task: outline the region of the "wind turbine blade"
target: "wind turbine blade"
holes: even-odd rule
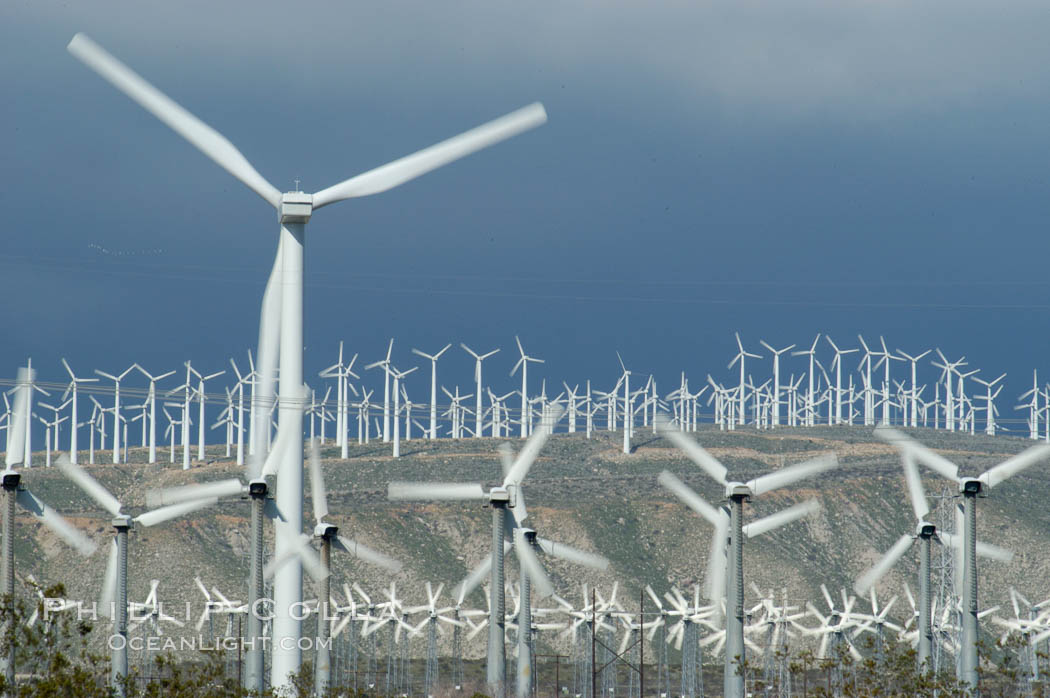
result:
[[[690,488],[670,472],[665,470],[657,478],[658,482],[680,499],[684,503],[715,526],[719,525],[721,518],[721,513],[704,500]]]
[[[802,463],[787,467],[759,477],[750,481],[748,486],[754,496],[769,492],[792,483],[826,471],[837,466],[837,460],[834,454],[826,454]]]
[[[547,115],[543,106],[537,102],[422,150],[351,178],[313,194],[313,205],[314,209],[349,198],[369,195],[383,192],[456,160],[545,123]]]
[[[909,533],[901,536],[898,540],[883,556],[876,564],[857,579],[854,588],[858,595],[863,596],[893,567],[912,545],[913,539]]]
[[[16,380],[17,389],[15,395],[14,404],[11,409],[7,429],[7,444],[5,457],[6,467],[10,469],[12,465],[23,462],[24,457],[26,426],[30,416],[32,391],[30,386],[33,372],[23,367],[18,369]]]
[[[395,481],[388,484],[388,499],[393,500],[461,500],[484,499],[488,496],[479,483],[419,483]]]
[[[726,477],[727,469],[696,442],[680,431],[663,416],[659,414],[657,422],[657,427],[661,434],[670,441],[678,448],[691,460],[720,484],[726,484]]]
[[[513,449],[509,443],[503,442],[497,448],[501,462],[503,476],[506,477],[513,466],[514,462],[514,454]]]
[[[248,478],[253,479],[261,477],[268,461],[266,444],[268,412],[274,401],[277,366],[279,355],[279,340],[281,320],[283,269],[283,237],[280,237],[273,266],[266,285],[260,309],[258,348],[258,370],[252,364],[252,372],[256,374],[253,384],[253,402],[257,409],[254,451],[248,462]],[[248,357],[251,364],[251,352]]]
[[[351,539],[341,536],[337,536],[336,540],[343,550],[362,560],[396,573],[400,571],[402,567],[402,563],[391,557],[370,548]]]
[[[603,570],[608,569],[609,561],[603,556],[583,551],[567,545],[558,543],[542,538],[537,538],[540,548],[547,554],[584,566],[596,569]]]
[[[901,454],[905,478],[912,506],[917,520],[922,521],[930,511],[918,470],[911,452],[905,451]]]
[[[487,554],[481,561],[455,589],[453,593],[459,598],[464,598],[472,592],[490,574],[492,561],[491,554]],[[504,553],[509,552],[510,546],[510,542],[504,541]]]
[[[529,471],[548,437],[547,429],[537,428],[528,439],[504,479],[503,486],[514,485],[520,485]],[[555,406],[551,409],[549,418],[552,423],[548,426],[553,426],[560,418],[562,411],[560,407]]]
[[[979,556],[999,561],[1008,562],[1012,561],[1014,553],[1007,549],[988,543],[976,541],[976,551]],[[963,536],[958,534],[951,534],[939,531],[937,535],[951,547],[957,550],[961,550],[963,546]]]
[[[526,539],[522,529],[516,528],[514,532],[514,548],[522,571],[528,575],[534,588],[541,598],[553,594],[553,587],[543,568],[531,546]]]
[[[213,497],[205,499],[194,500],[159,508],[137,516],[134,520],[142,525],[148,527],[170,520],[218,503],[218,498]]]
[[[329,513],[326,496],[325,484],[320,460],[319,439],[311,439],[308,463],[310,477],[311,495],[315,522],[320,523]]]
[[[148,492],[146,500],[148,507],[161,507],[195,500],[213,498],[220,498],[240,495],[245,488],[239,479],[232,478],[226,480],[181,486]]]
[[[18,503],[51,529],[69,545],[85,556],[91,555],[98,547],[93,541],[54,510],[41,500],[36,497],[27,489],[18,489],[16,496]]]
[[[743,532],[747,537],[751,538],[794,521],[819,510],[821,506],[814,498],[792,506],[786,509],[743,526]]]
[[[990,489],[1006,479],[1035,464],[1050,457],[1050,444],[1043,444],[1029,448],[987,471],[978,478]]]
[[[717,605],[725,595],[726,573],[727,562],[726,557],[728,531],[730,522],[728,514],[724,510],[720,510],[720,514],[713,533],[705,579],[707,598]]]
[[[107,618],[113,618],[113,604],[115,600],[119,559],[117,543],[114,537],[111,541],[110,550],[103,579],[102,590],[99,603],[100,609],[100,615]]]
[[[875,436],[900,449],[911,449],[916,459],[940,474],[944,477],[953,481],[958,481],[958,466],[931,450],[901,431],[890,427],[878,426],[874,431]]]
[[[120,515],[121,503],[99,483],[80,467],[71,463],[65,454],[61,454],[56,460],[56,465],[63,473],[101,506],[114,516]]]
[[[276,208],[280,205],[281,193],[260,175],[235,146],[223,136],[162,93],[81,32],[73,37],[67,48],[69,52],[200,150],[220,166]]]

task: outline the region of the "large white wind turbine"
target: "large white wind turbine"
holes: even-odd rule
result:
[[[462,348],[475,358],[476,405],[475,410],[475,437],[481,437],[483,429],[482,386],[482,361],[487,358],[499,352],[499,348],[493,350],[484,354],[479,355],[464,343],[460,343]]]
[[[990,489],[1027,468],[1050,457],[1050,445],[1044,444],[1032,447],[987,470],[976,478],[959,476],[958,466],[902,432],[891,428],[880,427],[875,430],[876,435],[957,485],[963,500],[963,533],[962,636],[959,662],[957,668],[957,678],[975,691],[978,687],[978,661],[977,642],[978,620],[977,578],[976,501],[983,488]]]
[[[147,400],[149,404],[149,450],[148,463],[156,463],[156,382],[175,374],[174,370],[155,376],[152,375],[143,368],[136,364],[137,369],[149,380],[148,396]],[[75,464],[76,460],[71,457],[71,461]]]
[[[515,338],[519,351],[521,357],[515,365],[510,373],[512,377],[520,366],[522,370],[521,411],[521,426],[520,434],[523,439],[529,435],[529,403],[527,395],[527,370],[528,362],[544,363],[543,359],[534,358],[526,355],[521,344],[520,340],[516,334]]]
[[[77,463],[78,437],[77,439],[78,426],[77,415],[78,409],[77,402],[77,388],[80,383],[98,382],[98,378],[78,378],[74,373],[65,358],[60,359],[70,377],[70,382],[62,398],[64,401],[68,395],[71,396],[71,420],[70,443],[70,458],[73,463]]]
[[[911,356],[897,348],[896,352],[907,360],[911,362],[911,391],[909,400],[910,406],[908,410],[910,417],[910,426],[914,428],[918,426],[918,411],[917,407],[918,401],[917,378],[917,362],[931,352],[931,350],[927,350],[916,356]]]
[[[393,338],[391,338],[388,345],[388,350],[384,359],[372,363],[365,366],[366,371],[381,366],[384,370],[384,392],[383,423],[382,438],[384,443],[389,442],[390,412],[390,375],[389,370],[392,352]]]
[[[995,435],[996,431],[996,420],[995,418],[997,410],[994,406],[994,400],[999,394],[1004,386],[1000,386],[993,392],[993,386],[1004,378],[1008,374],[1004,373],[997,378],[988,382],[975,377],[974,381],[985,386],[987,390],[986,397],[986,426],[985,430],[987,435]]]
[[[832,366],[836,373],[836,378],[834,408],[834,423],[838,425],[843,423],[842,414],[842,402],[843,390],[842,386],[841,357],[846,354],[857,352],[859,349],[840,350],[830,337],[825,335],[828,342],[833,348],[835,355],[833,359]]]
[[[821,335],[818,333],[815,338],[811,348],[807,350],[792,352],[792,356],[805,355],[809,355],[808,386],[808,390],[806,398],[807,412],[805,423],[806,426],[815,426],[815,351]]]
[[[451,344],[447,344],[444,348],[432,355],[427,354],[413,347],[412,352],[422,357],[430,360],[432,365],[431,380],[430,418],[428,438],[435,441],[437,437],[437,395],[436,364],[441,355],[451,347]]]
[[[716,578],[718,573],[719,547],[725,551],[724,533],[728,531],[728,572],[725,583],[726,595],[726,635],[724,677],[724,695],[728,698],[744,698],[744,668],[745,663],[743,589],[743,538],[757,535],[812,513],[820,507],[815,500],[799,504],[745,526],[743,522],[743,502],[829,470],[838,464],[834,455],[825,455],[763,475],[744,483],[728,479],[728,469],[695,441],[663,418],[658,424],[658,431],[715,481],[724,487],[730,510],[728,517],[715,511],[687,487],[666,471],[660,475],[660,483],[670,489],[687,504],[714,524],[716,528],[716,539],[712,547],[713,563],[709,562],[709,572]],[[709,580],[709,596],[714,596],[718,588],[715,580]],[[712,598],[716,605],[720,599]]]
[[[744,350],[738,331],[735,335],[739,350],[738,353],[728,365],[727,368],[732,368],[733,365],[739,362],[740,377],[738,395],[738,414],[737,423],[742,425],[746,424],[745,393],[746,376],[745,369],[745,361],[747,357],[758,359],[763,358],[759,355],[749,353]]]
[[[278,355],[280,359],[280,429],[285,429],[292,445],[277,474],[278,506],[286,518],[276,524],[275,547],[278,556],[297,544],[302,529],[302,410],[296,402],[301,399],[303,345],[303,251],[306,226],[315,210],[346,199],[380,193],[470,154],[545,123],[547,116],[541,103],[531,105],[435,145],[346,180],[315,193],[295,191],[282,193],[262,176],[226,138],[167,97],[83,34],[76,34],[67,48],[72,54],[183,137],[277,210],[280,224],[278,251],[264,294],[260,321],[259,372],[264,414],[272,395]],[[292,606],[302,601],[302,575],[298,561],[283,566],[274,583],[275,618],[271,684],[277,689],[286,685],[301,663],[301,622],[293,617]]]

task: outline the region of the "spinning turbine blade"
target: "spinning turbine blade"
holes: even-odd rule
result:
[[[388,498],[392,500],[460,500],[485,499],[487,495],[479,483],[425,483],[399,482],[395,481],[388,484]]]
[[[874,431],[875,436],[900,449],[910,449],[917,459],[946,478],[958,482],[958,466],[931,450],[901,431],[889,427],[879,426]]]
[[[484,148],[543,124],[548,120],[543,105],[537,102],[422,150],[351,178],[313,194],[313,208],[317,209],[332,203],[349,198],[364,196],[383,192]]]
[[[244,487],[240,480],[234,478],[219,481],[174,487],[147,493],[147,507],[161,507],[201,499],[220,498],[238,495],[243,491]]]
[[[326,498],[326,492],[320,460],[319,445],[318,439],[311,439],[308,463],[310,477],[311,497],[314,512],[315,522],[320,522],[329,514]]]
[[[519,484],[523,481],[533,464],[548,437],[547,429],[537,428],[528,439],[504,479],[504,487],[514,484]],[[562,410],[555,406],[549,416],[551,426],[557,423],[561,416]]]
[[[837,460],[834,454],[827,454],[802,463],[787,467],[759,477],[747,483],[752,495],[757,496],[820,473],[837,466]]]
[[[692,439],[680,431],[663,416],[658,415],[657,427],[661,434],[681,450],[697,465],[720,484],[726,484],[726,477],[727,469],[716,459]]]
[[[542,550],[548,554],[584,566],[596,569],[603,570],[608,569],[609,561],[603,556],[586,552],[567,545],[558,543],[542,538],[537,538],[538,542]]]
[[[253,400],[260,413],[257,418],[260,422],[255,434],[254,453],[250,456],[248,474],[250,479],[258,478],[263,470],[266,458],[266,428],[269,408],[274,401],[277,364],[279,353],[279,339],[281,319],[283,262],[283,237],[280,237],[274,262],[264,293],[261,306],[258,347],[258,369],[255,381],[255,395]]]
[[[280,205],[281,193],[260,175],[241,153],[223,136],[162,93],[82,33],[77,33],[67,47],[69,52],[200,150],[220,166],[276,208]]]
[[[999,561],[1008,562],[1012,561],[1014,553],[1007,549],[988,543],[976,541],[976,552],[979,556]],[[938,532],[938,536],[951,547],[957,550],[963,549],[963,536],[943,532]]]
[[[660,484],[677,496],[680,500],[715,526],[719,525],[721,518],[720,512],[710,505],[674,475],[666,470],[661,472],[657,479]]]
[[[71,480],[102,507],[114,516],[120,516],[121,503],[92,477],[80,467],[71,463],[65,454],[61,454],[56,460],[57,467]]]
[[[1021,453],[1008,459],[1002,463],[990,469],[980,476],[979,480],[991,488],[1026,468],[1031,466],[1040,461],[1050,457],[1050,444],[1042,444],[1027,449]]]
[[[803,517],[819,510],[821,506],[814,498],[792,506],[786,509],[743,526],[743,533],[750,538],[774,529]]]
[[[857,579],[854,588],[858,595],[863,596],[893,567],[912,545],[914,539],[909,533],[901,536],[898,540],[883,556],[876,564]]]
[[[719,510],[719,516],[712,538],[707,567],[705,583],[707,596],[710,601],[718,604],[725,595],[727,556],[727,540],[730,521],[728,513],[723,510]]]
[[[16,496],[18,503],[51,529],[69,545],[85,556],[91,555],[98,547],[94,542],[54,510],[36,497],[28,489],[19,489]]]
[[[135,521],[144,526],[149,527],[187,514],[218,503],[218,498],[212,497],[204,499],[199,499],[163,507],[145,513],[135,517]]]
[[[902,454],[902,460],[906,483],[908,488],[909,495],[917,521],[922,521],[929,512],[929,508],[920,477],[917,466],[911,453],[905,450]]]
[[[32,372],[25,368],[19,368],[17,372],[17,390],[15,394],[14,404],[11,408],[7,431],[7,443],[5,456],[7,468],[22,462],[24,457],[26,425],[31,410],[30,405],[32,388],[29,384],[32,379]]]
[[[402,563],[391,557],[370,548],[351,539],[341,536],[336,536],[336,542],[343,550],[362,560],[396,573],[400,571],[402,567]]]
[[[514,528],[514,547],[521,569],[526,573],[540,597],[546,597],[553,593],[553,587],[542,566],[527,540],[521,528]]]

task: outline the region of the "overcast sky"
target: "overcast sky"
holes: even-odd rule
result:
[[[136,2],[65,3],[11,0],[0,6],[1,200],[6,206],[7,248],[0,262],[4,328],[0,357],[6,376],[31,355],[42,379],[59,380],[63,355],[79,370],[121,370],[134,360],[159,373],[188,360],[215,371],[256,343],[259,302],[278,238],[273,209],[66,52],[72,34],[82,30],[190,111],[226,135],[277,188],[315,191],[539,99],[548,107],[549,124],[382,195],[340,203],[318,212],[307,228],[306,375],[332,362],[339,339],[366,361],[377,360],[392,335],[399,369],[418,364],[411,347],[435,352],[448,342],[504,351],[485,365],[499,393],[513,389],[514,334],[547,363],[529,376],[610,386],[618,374],[617,349],[637,374],[655,373],[665,392],[685,369],[697,386],[707,372],[726,380],[738,330],[748,345],[806,343],[819,331],[853,348],[857,332],[910,352],[937,346],[989,377],[1010,372],[1000,409],[1007,418],[1035,368],[1050,370],[1047,359],[1050,76],[1050,5],[1034,2],[565,2]],[[441,365],[440,383],[471,388],[473,364],[458,346]],[[424,400],[428,381],[423,374],[409,389]],[[784,372],[806,370],[798,358]]]

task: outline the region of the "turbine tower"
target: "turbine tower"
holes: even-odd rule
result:
[[[744,350],[738,331],[735,335],[739,350],[738,353],[728,365],[727,368],[732,368],[735,363],[739,362],[740,379],[739,382],[738,407],[739,415],[736,422],[742,425],[746,424],[745,397],[745,386],[746,382],[745,363],[746,357],[761,359],[760,355],[748,353]]]
[[[521,438],[526,438],[529,434],[529,403],[527,395],[527,366],[529,361],[540,363],[544,363],[544,360],[527,356],[524,351],[520,340],[516,334],[515,338],[519,351],[521,357],[515,365],[510,373],[512,377],[520,366],[522,370],[521,409],[521,428],[520,432]]]
[[[303,499],[302,487],[303,455],[302,413],[303,357],[303,253],[306,226],[315,210],[342,200],[381,193],[470,154],[545,123],[547,116],[542,104],[534,104],[418,152],[346,180],[311,195],[297,190],[283,193],[266,180],[227,139],[159,91],[85,35],[75,35],[67,48],[73,55],[183,137],[277,210],[279,222],[278,252],[267,283],[260,315],[259,370],[264,411],[272,398],[277,357],[280,357],[279,390],[280,396],[279,431],[287,432],[288,456],[277,471],[277,505],[285,519],[276,523],[275,554],[279,557],[297,545],[301,534]],[[275,617],[273,623],[272,687],[282,689],[301,665],[301,621],[295,618],[294,605],[302,602],[302,570],[297,560],[282,567],[274,583]]]
[[[441,355],[452,346],[448,344],[434,355],[427,354],[413,347],[412,352],[422,357],[430,360],[432,364],[431,383],[430,416],[429,433],[428,438],[434,441],[437,437],[437,395],[436,364]]]
[[[74,373],[64,357],[61,361],[70,377],[70,382],[62,399],[66,399],[67,394],[71,394],[71,423],[70,446],[70,459],[75,465],[77,461],[78,440],[77,436],[78,428],[77,413],[78,409],[77,402],[77,388],[79,383],[99,382],[97,378],[78,378]]]
[[[793,344],[780,350],[777,350],[763,340],[759,342],[773,354],[773,391],[772,414],[772,425],[774,428],[780,425],[780,355],[794,348],[797,345]]]

